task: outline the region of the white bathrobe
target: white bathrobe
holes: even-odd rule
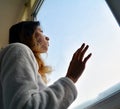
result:
[[[19,43],[15,43],[9,45],[0,51],[0,109],[67,109],[75,99],[77,95],[77,91],[75,86],[73,82],[68,78],[67,77],[63,77],[56,81],[53,85],[47,86],[44,83],[39,73],[38,72],[38,65],[36,60],[31,50],[25,45]]]

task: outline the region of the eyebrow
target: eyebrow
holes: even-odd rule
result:
[[[43,32],[43,30],[41,30],[39,31]]]

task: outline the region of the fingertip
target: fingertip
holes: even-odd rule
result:
[[[85,43],[83,43],[79,49],[78,50],[78,51],[83,49],[85,47]]]
[[[84,44],[85,46],[85,43],[81,44],[83,45]]]
[[[89,48],[89,45],[86,45],[86,48]]]
[[[85,46],[85,43],[83,43],[82,46]]]
[[[88,55],[92,55],[92,53],[91,53]]]
[[[92,56],[92,53],[91,53],[87,56],[90,57]]]
[[[90,46],[86,45],[83,51],[86,52],[89,47]]]

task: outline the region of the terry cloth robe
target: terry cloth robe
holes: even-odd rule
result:
[[[23,44],[17,43],[13,43],[15,44],[10,44],[6,47],[0,51],[0,109],[67,109],[75,99],[77,95],[77,91],[75,86],[73,82],[69,78],[65,77],[63,77],[58,80],[53,84],[49,86],[46,86],[43,81],[39,73],[38,72],[38,65],[33,53],[30,48]]]

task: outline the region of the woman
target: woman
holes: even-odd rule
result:
[[[83,72],[87,61],[90,58],[91,54],[84,58],[84,55],[88,48],[88,45],[82,44],[82,45],[74,54],[69,66],[66,76],[61,78],[54,83],[53,85],[47,86],[46,85],[47,80],[46,75],[47,73],[51,71],[51,68],[44,63],[40,56],[41,53],[46,53],[48,49],[49,43],[49,38],[43,34],[43,32],[40,27],[40,25],[38,21],[24,21],[14,25],[10,28],[9,37],[9,42],[10,44],[8,46],[1,50],[0,55],[0,108],[3,109],[67,109],[75,99],[77,95],[77,91],[75,85],[74,85],[77,81]]]

